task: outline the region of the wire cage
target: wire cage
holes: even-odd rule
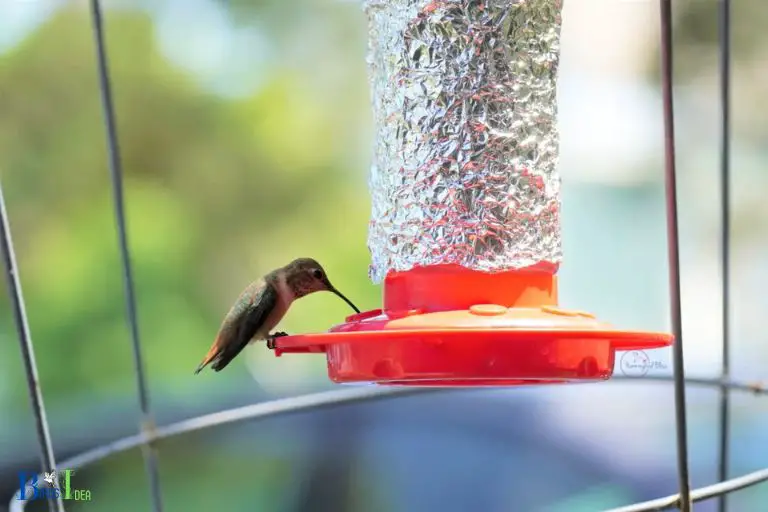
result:
[[[733,381],[730,377],[729,308],[729,262],[730,94],[730,56],[731,0],[719,0],[721,135],[721,183],[723,331],[721,378],[713,379],[685,377],[681,317],[679,243],[678,237],[674,125],[672,89],[672,0],[660,0],[663,105],[664,121],[667,226],[672,328],[675,339],[673,376],[618,377],[622,380],[651,380],[672,381],[674,389],[679,493],[614,509],[609,512],[637,512],[674,509],[691,512],[694,503],[712,498],[719,499],[719,510],[725,511],[728,493],[768,481],[768,468],[729,479],[729,421],[730,393],[735,391],[766,395],[768,390],[761,386]],[[402,397],[417,394],[445,392],[433,387],[381,388],[349,388],[277,400],[226,410],[160,426],[155,425],[150,408],[136,318],[132,271],[126,234],[121,163],[117,138],[100,1],[90,1],[105,129],[107,137],[114,206],[122,263],[127,321],[131,334],[139,401],[143,418],[137,434],[91,449],[59,464],[55,461],[16,264],[5,203],[0,189],[0,240],[9,292],[22,353],[31,404],[34,412],[41,459],[41,474],[54,471],[58,467],[79,468],[131,449],[141,448],[149,478],[153,511],[163,510],[157,464],[156,443],[165,439],[232,423],[275,416],[298,411],[332,407],[344,404]],[[719,425],[719,483],[692,490],[690,483],[686,413],[686,385],[720,388]],[[27,502],[19,499],[21,488],[9,503],[11,512],[24,511]],[[50,496],[48,501],[51,512],[64,512],[64,505],[60,496]]]

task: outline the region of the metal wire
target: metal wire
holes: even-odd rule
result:
[[[145,433],[129,436],[95,448],[62,462],[60,466],[69,469],[75,469],[104,459],[108,456],[146,445],[153,441],[185,434],[213,427],[249,420],[283,415],[287,414],[361,402],[372,402],[381,399],[446,391],[439,388],[384,388],[363,387],[335,390],[276,400],[225,410],[188,419],[157,428],[150,437]],[[20,491],[17,491],[11,501],[9,507],[9,512],[22,512],[26,506],[26,501],[19,501]]]
[[[127,235],[123,194],[121,161],[115,123],[115,118],[103,31],[103,19],[99,0],[91,0],[91,7],[94,41],[96,49],[100,89],[108,147],[109,167],[113,188],[113,195],[123,273],[127,322],[130,329],[138,390],[142,419],[140,427],[143,432],[151,432],[154,427],[154,421],[151,414],[149,396],[143,364],[135,302],[135,297]],[[163,510],[156,451],[151,444],[146,444],[144,450],[144,458],[150,482],[153,510],[159,512]]]
[[[29,328],[18,270],[13,246],[9,220],[4,200],[4,195],[0,183],[0,241],[6,277],[7,286],[21,349],[31,404],[35,418],[35,424],[40,450],[41,464],[43,472],[52,472],[56,467],[55,459],[36,364],[33,345]],[[49,497],[48,501],[51,512],[64,512],[64,506],[61,497]]]
[[[722,362],[721,375],[725,378],[730,378],[730,206],[730,37],[730,0],[720,0],[719,22],[720,52],[721,156],[720,178],[721,182],[721,231],[722,269],[721,273],[722,285]],[[730,395],[725,388],[720,391],[720,433],[718,481],[726,481],[729,472]],[[727,497],[724,493],[718,500],[718,512],[727,512]]]
[[[731,492],[749,487],[756,484],[768,481],[768,469],[764,469],[736,478],[694,490],[691,494],[691,502],[698,502],[715,497],[721,497]],[[681,498],[680,494],[670,496],[649,501],[609,510],[604,512],[651,512],[660,511],[678,508],[680,504]]]
[[[672,19],[671,0],[660,0],[661,16],[661,50],[663,109],[665,140],[665,166],[667,233],[670,299],[672,331],[675,338],[673,349],[673,362],[678,473],[681,500],[679,507],[682,512],[692,512],[688,456],[687,429],[682,326],[682,318],[680,286],[679,235],[678,230],[674,122],[672,78],[673,74],[672,43]]]
[[[126,437],[84,452],[61,463],[61,467],[76,469],[102,460],[112,455],[143,446],[147,443],[219,426],[240,422],[363,402],[370,402],[383,399],[432,393],[461,392],[473,392],[494,388],[479,388],[449,389],[433,387],[423,388],[380,388],[365,387],[335,390],[276,400],[235,408],[191,418],[157,428],[151,438],[144,433]],[[756,484],[768,480],[768,468],[694,491],[694,501],[699,501]],[[722,387],[732,391],[747,392],[759,395],[768,395],[768,388],[759,384],[730,381],[714,378],[686,378],[688,385],[704,387]],[[641,512],[667,509],[675,506],[680,495],[676,495],[647,502],[609,511],[614,512]],[[670,376],[643,376],[631,377],[615,376],[616,381],[667,383],[675,378]],[[18,500],[19,494],[17,490],[9,505],[9,512],[23,512],[27,502]]]

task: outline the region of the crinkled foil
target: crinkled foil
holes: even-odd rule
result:
[[[420,265],[458,264],[473,270],[496,271],[522,268],[541,262],[559,263],[561,258],[559,176],[556,171],[559,147],[557,127],[556,91],[562,0],[368,0],[364,2],[369,24],[368,66],[372,92],[375,127],[375,151],[370,176],[372,211],[368,242],[372,258],[370,278],[380,283],[389,271],[404,271]]]

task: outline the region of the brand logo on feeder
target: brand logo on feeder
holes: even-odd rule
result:
[[[636,377],[646,375],[652,369],[666,369],[666,365],[660,361],[653,361],[643,350],[628,351],[623,353],[620,360],[620,366],[622,373],[626,376]]]
[[[42,480],[39,480],[39,475],[34,472],[28,472],[22,471],[18,473],[20,486],[20,492],[17,499],[21,501],[28,500],[58,498],[65,500],[87,501],[91,501],[91,493],[90,489],[79,489],[72,486],[71,478],[75,471],[70,469],[65,469],[58,472],[44,473]]]

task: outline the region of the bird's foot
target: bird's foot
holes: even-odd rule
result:
[[[274,350],[276,347],[276,339],[280,337],[284,337],[289,335],[285,332],[276,332],[274,333],[269,335],[266,340],[267,348]]]

